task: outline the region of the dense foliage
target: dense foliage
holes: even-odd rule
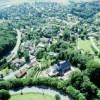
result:
[[[71,6],[71,10],[70,10],[72,14],[73,14],[88,21],[88,22],[92,22],[92,18],[94,17],[97,12],[100,12],[100,4],[99,0],[95,0],[97,1],[83,3],[76,3]]]
[[[0,59],[7,54],[8,54],[11,49],[13,49],[14,45],[15,47],[16,39],[16,35],[15,31],[14,31],[12,26],[10,26],[10,23],[2,23],[4,24],[0,25]]]
[[[86,99],[82,93],[79,93],[81,92],[77,90],[73,87],[68,85],[70,84],[66,81],[62,80],[61,80],[54,78],[38,78],[36,79],[29,78],[25,79],[19,79],[15,80],[17,79],[13,80],[5,81],[0,82],[0,89],[16,89],[17,88],[18,90],[19,87],[30,86],[36,85],[37,86],[41,86],[41,85],[50,87],[58,90],[66,94],[68,94],[73,98],[75,99],[73,100],[78,100],[76,99],[81,100],[86,100]],[[81,98],[83,99],[78,99]]]
[[[7,90],[1,89],[0,92],[0,100],[9,100],[10,96],[9,92]]]

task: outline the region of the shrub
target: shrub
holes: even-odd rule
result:
[[[97,96],[100,100],[100,90],[98,90]]]
[[[77,97],[78,100],[86,100],[85,96],[81,93],[79,93]]]

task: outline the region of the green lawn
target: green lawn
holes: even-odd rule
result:
[[[95,54],[94,53],[92,49],[90,40],[84,40],[78,39],[78,44],[79,48],[85,50],[83,51],[90,52],[91,54]]]
[[[6,76],[9,71],[8,67],[5,68],[0,71],[0,74],[3,74],[3,76]]]
[[[100,58],[95,58],[94,60],[99,63],[100,63]]]
[[[38,93],[29,93],[25,94],[22,95],[20,94],[16,95],[13,95],[10,100],[56,100],[55,97],[53,97],[49,95],[43,94],[45,95]]]

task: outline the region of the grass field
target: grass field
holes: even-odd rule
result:
[[[37,93],[28,93],[21,95],[22,94],[13,95],[10,100],[56,100],[55,97],[53,97],[49,95]]]
[[[78,44],[79,48],[85,50],[83,51],[90,52],[91,54],[95,54],[94,53],[92,49],[90,40],[84,40],[78,39]]]

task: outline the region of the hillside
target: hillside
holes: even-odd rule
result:
[[[36,96],[34,92],[35,92],[43,99],[50,94],[54,100],[66,100],[67,97],[70,100],[100,100],[100,0],[61,0],[18,0],[12,1],[14,0],[9,0],[6,2],[8,6],[6,6],[0,10],[0,54],[1,58],[0,65],[0,100],[5,100],[14,99],[18,97],[19,99],[24,100],[28,98],[32,99],[36,97],[36,100],[41,98]],[[4,1],[1,2],[5,4]],[[17,36],[15,35],[17,31]],[[17,43],[16,41],[17,38]]]

